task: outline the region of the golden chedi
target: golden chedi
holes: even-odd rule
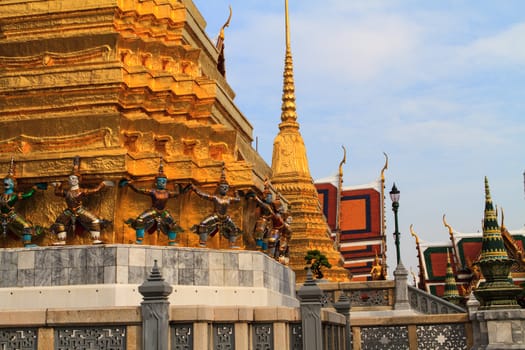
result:
[[[232,191],[241,188],[263,188],[263,179],[270,176],[270,168],[252,147],[252,127],[233,102],[234,94],[217,67],[219,52],[204,33],[205,22],[191,1],[105,0],[72,1],[68,0],[39,1],[0,2],[0,104],[0,168],[7,172],[12,155],[17,163],[18,188],[25,191],[36,183],[61,184],[66,188],[74,157],[79,156],[82,187],[94,188],[102,181],[111,181],[116,184],[123,178],[129,179],[138,188],[151,187],[158,170],[160,156],[164,161],[164,171],[168,181],[166,188],[172,191],[191,183],[210,193],[214,191],[224,165]],[[108,243],[135,243],[137,232],[124,221],[136,217],[151,205],[151,199],[126,187],[112,186],[85,198],[82,205],[110,223],[96,239]],[[188,229],[213,211],[213,204],[201,201],[194,193],[187,191],[169,201],[166,207],[184,231],[178,235],[177,242],[185,246],[198,246],[199,237]],[[21,213],[33,222],[49,228],[64,209],[64,201],[50,188],[37,194],[20,208]],[[250,214],[251,204],[244,200],[230,211],[233,219],[246,233],[244,242],[249,242],[249,232],[256,222]],[[144,244],[168,245],[166,234],[145,234]],[[66,244],[92,244],[93,237],[86,233],[67,237]],[[229,242],[217,236],[208,243],[210,247],[229,246]],[[3,242],[4,246],[20,246],[21,242],[14,239]],[[54,243],[56,235],[44,239],[43,245]]]

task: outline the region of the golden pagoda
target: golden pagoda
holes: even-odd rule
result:
[[[314,185],[309,169],[305,145],[299,130],[299,124],[297,120],[293,66],[290,39],[288,0],[285,1],[286,55],[285,59],[281,122],[279,126],[279,132],[274,141],[272,164],[273,175],[272,182],[278,192],[285,196],[290,205],[290,211],[293,217],[293,222],[291,226],[293,234],[290,244],[290,260],[289,265],[296,273],[297,283],[306,280],[305,262],[304,258],[309,250],[318,250],[328,258],[332,268],[323,272],[325,278],[331,282],[348,281],[348,273],[342,265],[343,261],[340,252],[335,249],[328,225],[320,207],[317,191]]]
[[[214,192],[224,167],[231,190],[263,188],[263,179],[270,177],[271,169],[252,146],[252,125],[233,103],[234,93],[217,67],[219,51],[205,34],[206,23],[191,0],[19,0],[0,2],[0,171],[7,172],[12,155],[17,165],[18,187],[22,189],[38,182],[53,183],[66,181],[71,172],[73,159],[79,155],[82,183],[89,187],[103,180],[116,182],[127,177],[140,187],[151,187],[159,166],[159,157],[163,160],[164,172],[170,182],[193,184],[209,193]],[[115,186],[102,191],[87,201],[86,206],[113,224],[102,232],[101,239],[107,243],[134,243],[134,231],[124,223],[127,218],[134,217],[150,205],[148,197],[139,195],[128,189]],[[168,202],[168,208],[185,232],[177,237],[178,244],[196,247],[199,238],[188,229],[212,210],[212,205],[201,201],[189,191]],[[38,192],[28,204],[18,209],[33,222],[49,227],[64,208],[63,200],[49,190]],[[234,220],[247,234],[255,223],[249,202],[243,201],[229,211]],[[166,245],[168,239],[162,235],[151,235],[144,238],[144,244]],[[68,244],[90,243],[89,237],[76,236],[68,239]],[[211,247],[227,245],[217,235]],[[21,245],[16,241],[8,241],[3,246]],[[51,244],[49,236],[42,244]],[[245,244],[250,244],[246,234]]]

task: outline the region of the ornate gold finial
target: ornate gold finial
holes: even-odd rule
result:
[[[229,184],[226,179],[226,170],[225,163],[222,163],[221,175],[219,183],[221,185],[229,185]]]
[[[290,41],[290,35],[289,16],[289,9],[288,0],[285,0],[285,21],[286,39],[286,48],[288,51],[291,47]]]
[[[299,128],[299,124],[297,122],[297,118],[295,98],[295,88],[293,70],[293,62],[291,50],[290,37],[289,15],[288,4],[288,0],[285,0],[285,18],[286,40],[286,52],[284,73],[283,74],[284,82],[282,99],[281,116],[281,122],[279,126],[280,129],[287,128]]]
[[[453,228],[447,223],[445,217],[446,219],[446,214],[443,214],[442,220],[445,227],[447,227],[449,232],[449,234],[452,238],[453,232]]]
[[[216,47],[219,52],[219,55],[217,61],[217,68],[222,75],[224,76],[226,75],[225,58],[224,50],[225,28],[229,26],[232,16],[232,8],[230,4],[229,9],[229,16],[227,20],[220,30],[219,35],[217,39]]]
[[[420,241],[418,236],[414,230],[413,231],[413,226],[411,223],[410,228],[410,232],[413,237],[415,237],[416,242],[416,246],[418,261],[419,275],[419,279],[418,288],[422,290],[426,290],[426,286],[425,275],[426,277],[425,269],[425,265],[423,260],[423,256],[421,250]]]
[[[336,238],[334,244],[335,249],[338,250],[340,249],[340,236],[341,232],[340,228],[341,220],[341,210],[340,208],[343,178],[343,166],[346,162],[346,149],[343,144],[342,146],[344,153],[343,158],[339,164],[338,181],[337,193],[336,204],[336,225],[335,229],[336,233]]]
[[[230,15],[228,16],[228,20],[222,26],[217,39],[217,44],[216,42],[215,46],[219,52],[219,57],[217,57],[217,69],[222,75],[222,76],[226,77],[226,60],[224,56],[224,29],[230,25],[230,22],[232,18],[232,8],[230,4]]]
[[[10,178],[14,180],[15,178],[15,171],[14,156],[12,156],[10,162],[10,163],[7,174],[6,178]]]
[[[343,173],[342,167],[346,162],[346,157],[347,151],[343,144],[341,147],[342,147],[344,153],[343,158],[340,163],[339,166],[339,178],[342,179]]]
[[[384,176],[385,170],[389,169],[388,168],[388,156],[384,151],[383,153],[385,157],[385,162],[384,166],[381,171],[381,179],[383,183],[385,180],[385,174]]]
[[[229,7],[229,16],[227,20],[221,28],[219,34],[216,45],[216,48],[220,51],[222,50],[225,36],[225,28],[229,27],[230,21],[231,23],[232,13],[232,8],[230,4]]]
[[[488,180],[487,176],[486,175],[484,179],[485,185],[485,190],[486,198],[486,202],[492,202],[490,191]]]
[[[76,155],[73,160],[73,164],[72,175],[74,175],[78,177],[80,181],[80,156]]]
[[[447,227],[449,234],[450,239],[452,246],[452,251],[454,259],[452,260],[454,261],[456,270],[460,270],[461,269],[460,262],[460,258],[456,242],[454,235],[454,231],[452,227],[447,223],[446,218],[446,214],[443,214],[442,220],[445,227]]]
[[[416,243],[417,244],[421,243],[419,242],[419,238],[415,231],[413,229],[413,224],[411,224],[410,227],[410,232],[413,237],[415,237]]]
[[[164,169],[163,158],[164,157],[160,156],[159,164],[158,173],[156,177],[157,179],[160,178],[167,178],[167,176],[165,174]]]
[[[504,222],[504,210],[502,206],[501,209],[501,223],[500,227],[501,231],[504,231],[506,228]]]

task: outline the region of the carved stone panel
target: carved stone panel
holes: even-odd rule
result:
[[[302,332],[302,324],[300,323],[293,323],[291,324],[290,325],[290,349],[293,350],[299,350],[303,349]]]
[[[38,330],[34,328],[6,328],[4,329],[0,329],[0,349],[36,350],[37,348]]]
[[[385,350],[409,350],[408,328],[405,326],[393,326],[391,327],[363,327],[361,330],[361,349],[364,350],[380,349]]]
[[[213,337],[214,345],[214,349],[223,350],[231,350],[235,349],[235,340],[234,323],[219,323],[213,325],[213,330],[214,332]]]
[[[72,350],[70,349],[85,350],[95,349],[102,350],[126,350],[126,326],[111,326],[103,327],[63,327],[55,329],[55,350]]]
[[[418,347],[422,349],[447,350],[463,350],[467,349],[467,339],[465,325],[461,324],[440,324],[438,325],[427,325],[417,326],[416,330],[418,342]]]
[[[178,323],[173,325],[172,324],[171,337],[171,350],[192,350],[194,341],[193,324],[189,323]]]
[[[253,349],[260,350],[269,350],[274,349],[273,336],[273,325],[270,323],[262,323],[258,324],[253,324]]]

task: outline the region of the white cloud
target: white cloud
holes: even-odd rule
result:
[[[298,59],[302,69],[312,72],[316,75],[328,75],[336,80],[342,79],[360,82],[376,79],[389,70],[396,69],[400,62],[410,61],[419,42],[419,30],[418,26],[394,15],[382,14],[350,19],[343,14],[335,14],[322,17],[301,17],[295,20],[295,30],[294,49],[300,59]]]
[[[525,65],[525,47],[524,43],[525,33],[525,22],[514,25],[500,32],[487,37],[477,39],[466,47],[460,52],[464,61],[470,64],[496,65],[501,66],[507,64],[519,65],[521,66]]]

